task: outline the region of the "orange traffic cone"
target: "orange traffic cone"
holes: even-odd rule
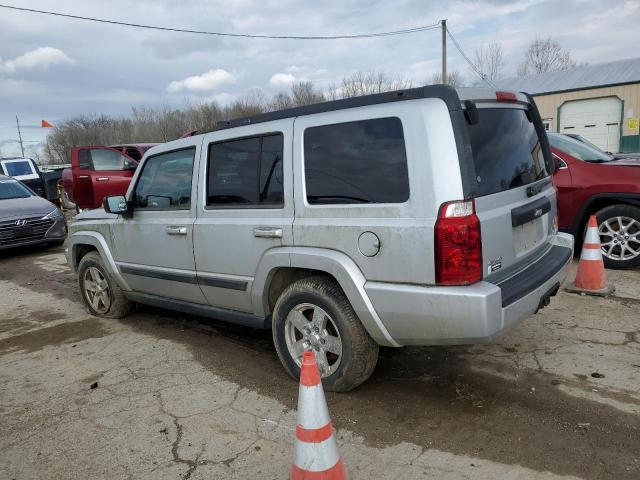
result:
[[[334,431],[330,418],[322,386],[321,379],[314,352],[304,352],[302,362],[300,380],[294,463],[291,470],[290,480],[346,480],[345,468],[339,453]]]
[[[608,285],[606,281],[604,265],[602,254],[597,222],[595,215],[590,215],[588,226],[583,245],[581,255],[575,280],[572,286],[566,289],[570,292],[584,294],[602,296],[606,296],[612,293],[614,289],[612,285]]]

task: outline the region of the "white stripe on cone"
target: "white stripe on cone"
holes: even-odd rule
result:
[[[308,386],[300,385],[299,390],[298,413],[298,425],[306,429],[316,429],[324,427],[329,423],[330,419],[328,410],[323,390],[321,385],[313,386]]]
[[[337,464],[340,459],[340,456],[335,438],[335,434],[332,434],[330,438],[322,442],[314,443],[301,442],[300,439],[296,441],[294,461],[296,466],[306,471],[315,472],[320,472],[328,470]]]
[[[583,247],[580,258],[581,260],[594,261],[598,261],[602,260],[602,254],[600,248],[593,248]]]
[[[597,227],[587,227],[587,232],[585,236],[584,243],[597,244],[601,243],[600,242],[600,238]]]

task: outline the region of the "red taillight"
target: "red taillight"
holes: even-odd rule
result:
[[[517,97],[514,93],[510,92],[502,91],[497,91],[496,94],[496,100],[499,102],[518,102]]]
[[[447,202],[440,207],[438,219],[435,225],[435,252],[436,284],[441,285],[466,285],[474,283],[482,279],[482,247],[480,222],[475,212],[474,200],[466,201]]]

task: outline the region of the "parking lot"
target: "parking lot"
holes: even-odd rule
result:
[[[0,370],[1,394],[0,477],[11,479],[50,478],[244,478],[287,478],[292,459],[298,385],[281,368],[268,332],[255,332],[145,307],[124,320],[109,321],[92,317],[83,309],[75,282],[61,249],[6,251],[0,259]],[[607,273],[618,289],[611,298],[582,297],[560,292],[551,305],[489,345],[442,348],[383,349],[373,378],[349,394],[327,394],[330,411],[350,478],[526,479],[537,478],[630,479],[640,476],[640,286],[640,271]]]

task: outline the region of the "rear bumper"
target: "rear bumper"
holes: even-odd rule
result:
[[[442,345],[484,343],[505,329],[532,315],[554,295],[566,277],[573,254],[573,236],[565,234],[557,234],[550,249],[537,261],[498,285],[483,281],[470,286],[452,287],[430,287],[372,282],[365,283],[365,289],[376,311],[393,339],[400,345]]]

